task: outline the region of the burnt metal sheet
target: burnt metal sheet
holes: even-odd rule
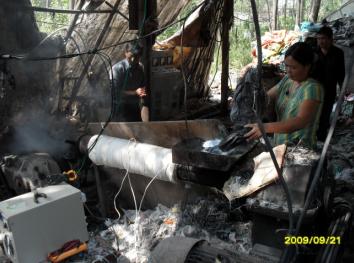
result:
[[[184,139],[198,137],[206,140],[225,137],[226,129],[222,123],[218,120],[192,120],[187,122],[187,126],[185,121],[167,121],[145,122],[112,122],[108,124],[103,134],[110,136],[126,139],[134,138],[140,142],[151,144],[167,148],[171,148],[176,144]],[[90,123],[88,126],[88,130],[90,134],[96,134],[100,132],[103,123]]]
[[[214,170],[225,171],[229,171],[235,163],[241,159],[245,155],[252,150],[257,143],[256,141],[242,143],[236,147],[230,152],[223,154],[208,152],[203,148],[204,139],[198,138],[193,138],[191,139],[185,140],[172,147],[172,159],[173,163],[190,166]]]

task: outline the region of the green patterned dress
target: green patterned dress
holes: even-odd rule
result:
[[[315,80],[310,78],[303,82],[293,91],[291,90],[294,85],[294,81],[292,80],[286,75],[277,85],[277,97],[276,108],[277,120],[280,122],[297,116],[302,102],[306,100],[315,100],[320,102],[320,107],[318,107],[314,121],[306,127],[300,130],[295,131],[291,133],[278,133],[274,134],[274,139],[276,146],[284,143],[289,144],[301,144],[311,148],[315,148],[317,140],[316,133],[319,123],[323,101],[323,90],[321,85]]]

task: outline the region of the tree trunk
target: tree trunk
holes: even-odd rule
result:
[[[309,18],[310,21],[316,23],[318,18],[318,15],[321,3],[321,0],[312,0],[311,4],[311,8]]]
[[[295,26],[299,26],[301,22],[302,18],[301,19],[302,9],[302,5],[303,7],[302,2],[305,0],[297,0],[296,5],[296,13]]]
[[[233,0],[224,0],[224,7],[222,21],[222,62],[221,85],[221,112],[226,113],[227,111],[227,101],[229,90],[228,82],[229,78],[229,60],[230,44],[229,35],[230,29],[232,25],[233,20]]]
[[[266,0],[267,9],[268,19],[268,23],[269,31],[272,32],[272,23],[270,9],[268,0]]]
[[[292,0],[292,6],[291,13],[293,17],[296,17],[296,4],[295,6],[296,2],[295,0]]]
[[[281,25],[284,27],[286,25],[287,13],[287,6],[288,0],[285,0],[284,5],[284,12],[283,10],[284,18],[284,25]]]
[[[301,1],[300,14],[300,24],[304,19],[305,5],[305,1],[307,0],[303,0]]]
[[[273,0],[272,13],[272,28],[273,30],[277,30],[278,18],[278,0]]]

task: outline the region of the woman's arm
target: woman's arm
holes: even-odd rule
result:
[[[318,108],[320,105],[320,101],[314,100],[306,100],[301,103],[299,111],[297,116],[293,118],[288,119],[284,121],[268,123],[264,124],[265,129],[266,133],[290,133],[304,128],[313,122],[314,118],[315,119]],[[261,132],[257,124],[249,124],[244,126],[252,128],[249,132],[244,135],[248,140],[257,139],[261,137]]]
[[[273,87],[267,91],[267,94],[270,100],[271,101],[275,101],[277,98],[278,90],[277,86],[275,86]]]

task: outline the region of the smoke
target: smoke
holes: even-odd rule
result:
[[[8,151],[11,151],[11,154],[24,154],[36,152],[44,152],[49,154],[54,157],[62,157],[68,150],[69,152],[70,145],[64,141],[75,139],[75,128],[63,117],[54,116],[39,110],[34,110],[32,111],[18,114],[13,118],[12,122],[10,135],[7,141],[8,143]]]

